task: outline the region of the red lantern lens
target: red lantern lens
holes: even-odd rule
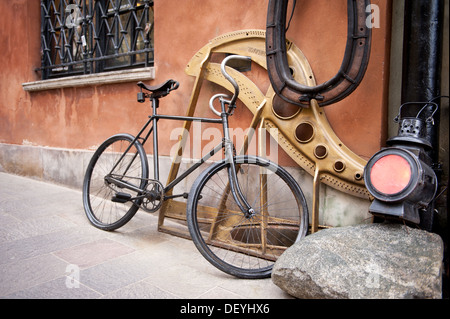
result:
[[[377,191],[387,195],[391,195],[399,193],[407,187],[411,179],[412,171],[409,162],[404,158],[398,155],[387,155],[382,157],[374,163],[370,172],[370,181],[372,185]]]

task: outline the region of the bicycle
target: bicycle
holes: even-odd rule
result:
[[[164,196],[176,185],[218,152],[224,151],[223,159],[213,164],[198,176],[187,195],[186,218],[190,235],[196,247],[209,262],[224,272],[240,278],[265,278],[270,276],[274,262],[285,249],[306,236],[309,224],[308,209],[304,195],[299,185],[287,171],[275,163],[257,156],[245,155],[236,156],[229,132],[228,118],[233,115],[239,93],[239,86],[226,70],[228,61],[233,59],[252,60],[248,57],[232,55],[222,60],[221,70],[226,79],[233,85],[235,92],[231,98],[225,94],[216,94],[209,100],[209,107],[220,119],[157,114],[160,99],[179,87],[179,82],[169,80],[157,86],[148,86],[139,81],[138,102],[144,102],[149,97],[152,107],[152,114],[136,136],[122,133],[112,136],[103,142],[95,152],[87,167],[83,185],[83,201],[85,212],[91,224],[100,229],[110,231],[125,225],[140,209],[149,212],[156,212],[164,200],[177,197],[186,197],[186,193]],[[158,141],[157,123],[160,119],[203,122],[223,124],[223,141],[165,187],[159,180]],[[143,146],[153,133],[153,178],[149,178],[148,159]],[[214,103],[218,99],[221,106],[220,112],[215,108]]]

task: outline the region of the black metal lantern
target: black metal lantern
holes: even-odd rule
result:
[[[368,162],[365,169],[364,176],[367,189],[372,195],[375,198],[369,209],[372,214],[387,215],[398,217],[417,224],[420,222],[419,212],[419,208],[428,206],[435,196],[437,189],[437,178],[432,168],[419,159],[418,155],[409,150],[395,147],[391,147],[382,150],[376,153]]]
[[[432,168],[432,162],[426,151],[432,148],[426,137],[425,123],[433,123],[432,115],[426,119],[420,118],[423,108],[433,105],[437,108],[436,103],[405,103],[400,108],[399,114],[394,120],[399,123],[398,135],[388,140],[387,143],[390,147],[385,148],[374,154],[365,167],[364,176],[366,187],[374,199],[369,209],[372,214],[387,217],[394,217],[418,224],[420,223],[420,217],[419,210],[427,207],[433,200],[436,194],[438,186],[437,176]],[[426,104],[414,117],[407,117],[401,118],[401,110],[403,106],[412,104]]]

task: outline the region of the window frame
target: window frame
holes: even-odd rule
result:
[[[43,80],[58,79],[106,73],[116,73],[122,70],[129,70],[138,68],[149,69],[154,65],[153,30],[154,21],[153,14],[153,0],[76,0],[76,5],[65,0],[41,0],[41,67],[35,70],[41,72]],[[75,25],[66,26],[69,15],[76,18],[80,14],[80,18],[76,20]],[[77,13],[67,11],[71,8],[80,8]],[[143,44],[143,48],[136,47],[139,38]],[[116,63],[128,59],[130,63]],[[137,61],[137,57],[141,57],[141,61]]]

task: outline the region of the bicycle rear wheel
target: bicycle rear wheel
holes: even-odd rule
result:
[[[96,227],[105,230],[113,230],[123,226],[135,215],[143,199],[131,199],[141,194],[137,191],[134,191],[128,188],[120,187],[108,181],[108,177],[113,177],[134,186],[139,189],[144,189],[147,183],[148,173],[148,163],[145,152],[141,144],[137,141],[130,147],[135,137],[128,134],[118,134],[109,138],[97,149],[89,163],[86,172],[83,185],[83,201],[85,212],[90,222]],[[126,154],[125,153],[129,146],[130,148]]]
[[[308,210],[305,198],[299,185],[286,170],[269,161],[251,156],[240,156],[235,159],[238,182],[244,196],[256,213],[252,216],[246,217],[235,201],[230,189],[228,174],[231,164],[224,161],[215,164],[200,175],[194,183],[188,198],[187,209],[187,218],[189,230],[193,241],[200,252],[209,262],[219,269],[227,273],[240,278],[265,278],[270,276],[274,263],[287,247],[298,241],[306,235],[308,228]]]

